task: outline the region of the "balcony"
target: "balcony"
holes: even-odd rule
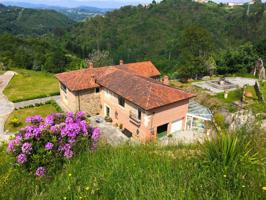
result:
[[[129,116],[129,118],[130,122],[139,127],[141,124],[141,120],[139,120],[137,116],[134,112],[130,111]]]

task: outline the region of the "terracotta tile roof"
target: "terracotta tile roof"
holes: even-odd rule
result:
[[[115,66],[120,69],[122,69],[135,74],[147,77],[154,77],[159,76],[161,75],[157,68],[155,67],[151,61],[145,61],[143,62],[130,63],[126,64],[120,65]]]
[[[121,96],[139,106],[145,110],[149,110],[180,101],[194,97],[194,95],[185,92],[165,85],[158,81],[148,78],[143,77],[136,75],[132,75],[132,73],[127,72],[123,70],[117,70],[113,72],[104,76],[97,80],[97,83],[102,86],[107,88],[117,94]]]
[[[152,77],[161,75],[157,68],[153,65],[151,61],[145,61],[143,62],[131,63],[127,64],[112,66],[89,69],[89,68],[85,69],[67,72],[61,73],[56,75],[57,79],[66,86],[69,90],[74,91],[78,91],[93,88],[98,87],[100,86],[96,83],[96,79],[100,78],[102,76],[112,72],[115,70],[119,69],[127,71],[136,74],[147,77]]]
[[[90,68],[78,70],[67,72],[61,73],[56,75],[56,78],[62,83],[70,90],[73,91],[78,91],[93,88],[99,87],[100,86],[96,83],[96,79],[101,77],[116,70],[115,68],[111,67],[100,67],[102,68],[98,68],[88,69]]]

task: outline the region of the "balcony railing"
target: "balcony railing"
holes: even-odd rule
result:
[[[137,116],[134,112],[130,111],[129,116],[130,122],[136,125],[136,126],[140,126],[141,124],[141,120],[139,120]]]

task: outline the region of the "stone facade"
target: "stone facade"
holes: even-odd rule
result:
[[[87,113],[85,114],[91,115],[95,115],[100,114],[102,105],[101,106],[100,90],[99,92],[94,89],[85,90],[77,92],[73,92],[69,90],[62,85],[60,83],[60,94],[62,101],[63,105],[65,106],[68,111],[74,112],[83,111]]]
[[[91,116],[100,114],[102,105],[101,104],[100,91],[98,92],[96,92],[96,89],[89,89],[91,90],[86,90],[79,92],[78,91],[78,96],[80,104],[80,110],[85,112]]]
[[[73,112],[77,112],[78,110],[78,103],[76,93],[74,93],[69,90],[63,85],[60,82],[60,94],[63,106],[69,111]]]

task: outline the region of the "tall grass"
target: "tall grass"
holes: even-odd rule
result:
[[[227,167],[233,167],[235,168],[241,162],[251,162],[248,164],[257,164],[259,161],[258,154],[253,152],[253,149],[250,141],[245,141],[243,137],[239,137],[239,135],[235,134],[221,134],[215,139],[211,141],[206,141],[204,145],[203,146],[203,155],[205,156],[206,162],[217,162],[226,168]]]
[[[12,165],[13,161],[4,151],[0,151],[0,199],[65,199],[77,199],[81,198],[86,199],[160,199],[261,199],[265,199],[265,192],[261,189],[265,181],[265,164],[261,157],[265,156],[260,150],[265,143],[264,142],[258,143],[254,142],[263,137],[252,140],[242,134],[235,135],[223,135],[215,140],[207,142],[203,145],[187,146],[177,146],[163,147],[152,145],[128,146],[111,147],[109,146],[102,146],[95,152],[85,152],[68,163],[61,172],[56,172],[53,177],[48,177],[41,179],[37,179],[16,167]]]

